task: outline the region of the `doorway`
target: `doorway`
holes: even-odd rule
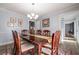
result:
[[[33,21],[29,21],[29,28],[30,34],[34,34],[35,33],[34,28],[35,30],[35,22]]]
[[[66,24],[65,25],[65,37],[69,37],[74,38],[74,22]]]

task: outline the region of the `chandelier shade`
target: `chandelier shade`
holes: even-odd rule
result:
[[[28,14],[27,15],[28,18],[32,20],[35,19],[36,19],[40,16],[36,13],[36,7],[35,3],[32,3],[32,7],[31,10],[32,12]]]
[[[31,19],[37,19],[39,17],[38,14],[32,13],[31,14],[27,14],[27,17]]]

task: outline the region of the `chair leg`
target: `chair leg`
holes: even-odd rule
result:
[[[57,47],[56,55],[58,55],[58,49]]]
[[[31,51],[32,55],[34,55],[34,47]]]
[[[58,50],[56,54],[57,56],[58,54]]]
[[[38,46],[38,55],[41,55],[42,51],[42,45],[40,43]]]

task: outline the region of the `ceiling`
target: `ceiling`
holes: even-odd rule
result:
[[[52,13],[57,12],[66,8],[68,8],[72,6],[76,5],[76,3],[36,3],[33,5],[32,6],[33,3],[0,3],[0,7],[8,9],[22,14],[27,15],[28,13],[32,13],[33,12],[39,14],[41,17],[41,15],[45,15],[52,12]]]

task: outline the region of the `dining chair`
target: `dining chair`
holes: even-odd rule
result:
[[[26,41],[26,43],[25,44],[21,44],[21,38],[19,34],[15,31],[15,35],[14,33],[15,39],[14,37],[15,43],[15,49],[16,47],[15,51],[15,55],[22,55],[20,54],[24,55],[22,54],[28,54],[26,53],[31,52],[31,54],[34,54],[34,45]]]
[[[58,55],[59,42],[60,36],[60,31],[56,31],[56,32],[52,34],[52,42],[50,43],[46,43],[46,44],[42,46],[42,54],[51,55]]]
[[[36,35],[41,35],[42,33],[42,29],[41,31],[40,29],[36,31]],[[37,41],[41,40],[40,41],[43,39],[35,37],[35,39],[39,40]]]
[[[12,33],[14,42],[14,46],[12,54],[15,54],[16,46],[16,31],[12,30]],[[21,40],[21,44],[27,43],[26,42],[26,41],[22,39]]]
[[[21,32],[20,36],[23,37],[27,37],[25,38],[29,40],[30,39],[28,35],[29,31],[27,29],[23,29]],[[27,42],[26,41],[25,39],[21,39],[21,43],[23,44]]]
[[[36,33],[37,35],[41,35],[42,34],[42,30],[37,30]]]
[[[26,36],[27,36],[27,34],[28,30],[24,29],[21,31],[21,35]]]
[[[46,36],[50,36],[50,31],[48,30],[43,30],[43,31],[42,35]]]
[[[14,54],[15,56],[16,52],[16,36],[15,31],[12,30],[13,40],[14,42],[12,54]]]

